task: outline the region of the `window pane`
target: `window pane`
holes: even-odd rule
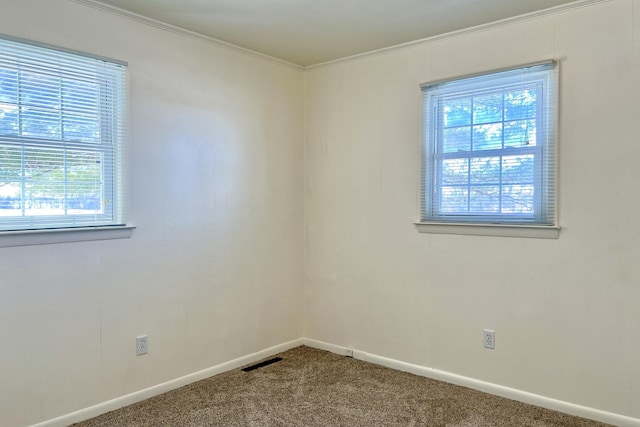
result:
[[[3,182],[21,180],[21,152],[20,148],[0,145],[0,186]]]
[[[17,71],[12,68],[4,68],[4,64],[0,70],[0,103],[8,103],[17,104],[18,83],[17,76]]]
[[[502,179],[504,184],[530,184],[534,182],[534,155],[523,155],[519,156],[504,156],[502,160]]]
[[[440,191],[441,201],[441,213],[467,213],[468,209],[468,187],[463,187],[443,186]]]
[[[20,102],[22,106],[20,112],[22,123],[21,135],[38,138],[59,139],[61,130],[60,121],[60,79],[56,76],[42,74],[30,72],[20,72]]]
[[[535,88],[526,89],[506,92],[504,98],[505,120],[524,119],[536,117],[536,104],[537,96]]]
[[[20,73],[21,78],[20,83],[20,102],[24,105],[60,109],[60,79],[56,76],[47,75],[29,72]]]
[[[458,98],[456,99],[448,99],[443,102],[444,122],[444,126],[447,127],[466,126],[471,125],[471,98]]]
[[[31,148],[25,148],[24,152],[25,172],[25,180],[32,181],[61,181],[64,176],[64,157],[63,150],[59,149]]]
[[[12,216],[21,215],[21,159],[20,154],[21,152],[19,148],[4,146],[0,146],[0,216]]]
[[[443,143],[442,152],[446,153],[471,150],[471,127],[459,127],[457,128],[443,129]]]
[[[31,182],[25,183],[25,214],[34,216],[51,215],[60,215],[64,214],[64,206],[63,183],[54,181],[44,181],[42,182]]]
[[[64,119],[64,141],[73,141],[97,143],[100,142],[100,124],[97,116],[67,115]]]
[[[66,160],[67,166],[67,180],[71,181],[88,182],[101,182],[101,155],[95,152],[73,151],[68,151]]]
[[[482,157],[480,158],[472,158],[471,163],[470,180],[471,184],[490,183],[500,183],[500,173],[501,175],[500,161],[500,157]]]
[[[502,101],[502,92],[480,96],[473,97],[473,120],[474,124],[478,124],[501,121],[503,108]]]
[[[495,124],[481,125],[473,127],[473,151],[493,149],[502,149],[502,124],[497,123]]]
[[[63,79],[62,84],[62,106],[66,113],[92,113],[97,115],[99,111],[99,99],[100,89],[97,84],[68,79]]]
[[[31,107],[24,107],[20,110],[22,122],[22,136],[33,137],[35,138],[60,139],[60,114],[58,110],[47,110]]]
[[[446,159],[442,161],[442,183],[446,185],[449,184],[468,184],[469,163],[468,159]]]
[[[68,214],[96,214],[102,212],[101,193],[102,193],[100,183],[86,182],[88,183],[76,182],[68,183],[67,204]]]
[[[504,143],[505,147],[515,147],[536,146],[536,120],[522,120],[518,121],[505,122],[504,127]]]
[[[21,195],[21,182],[0,182],[0,216],[19,216],[22,214]]]
[[[69,214],[89,214],[102,212],[102,176],[101,157],[98,153],[73,151],[67,153],[67,206]]]
[[[25,210],[27,215],[43,215],[64,214],[64,155],[62,150],[53,150],[37,148],[26,148],[25,153]]]
[[[100,89],[97,84],[68,79],[64,79],[62,83],[62,106],[64,114],[64,122],[63,126],[64,136],[64,140],[96,143],[100,142],[101,132],[99,93]]]
[[[532,214],[534,205],[534,185],[507,185],[502,187],[502,213],[511,213]]]
[[[19,135],[19,127],[18,110],[17,106],[0,102],[0,136],[15,136]]]
[[[471,186],[470,205],[470,211],[473,213],[498,213],[500,208],[500,187],[496,185],[496,186]]]

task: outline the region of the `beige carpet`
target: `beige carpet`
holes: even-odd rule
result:
[[[233,370],[75,425],[79,427],[114,426],[373,426],[436,426],[459,427],[484,426],[572,426],[605,426],[603,424],[575,417],[402,372],[307,347],[299,347],[278,355],[282,361],[248,372]]]

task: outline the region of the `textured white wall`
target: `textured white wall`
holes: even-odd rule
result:
[[[305,336],[598,409],[640,418],[640,262],[640,233],[638,228],[640,135],[638,130],[640,63],[640,0],[617,0],[312,69],[305,74],[306,136],[305,159]],[[418,152],[421,126],[420,83],[551,58],[561,59],[561,80],[559,162],[561,238],[554,240],[419,234],[412,224],[418,217]],[[483,350],[481,332],[485,327],[496,330],[496,351]]]
[[[130,81],[131,187],[130,221],[139,227],[131,239],[9,248],[0,248],[0,424],[5,427],[22,426],[62,415],[276,345],[302,336],[303,226],[303,73],[295,68],[150,27],[67,0],[0,0],[0,31],[5,34],[128,61]],[[135,357],[135,336],[148,333],[150,354]]]

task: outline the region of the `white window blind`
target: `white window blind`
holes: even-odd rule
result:
[[[50,229],[63,228],[120,225],[124,222],[123,186],[126,121],[126,64],[13,39],[0,38],[0,230]]]
[[[553,61],[493,73],[422,85],[424,113],[424,136],[422,161],[421,222],[513,224],[556,226],[556,126],[557,104],[557,65]]]

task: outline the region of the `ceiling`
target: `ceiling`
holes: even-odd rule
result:
[[[479,25],[568,3],[575,0],[178,0],[101,0],[96,1],[239,46],[303,66],[308,66]]]

